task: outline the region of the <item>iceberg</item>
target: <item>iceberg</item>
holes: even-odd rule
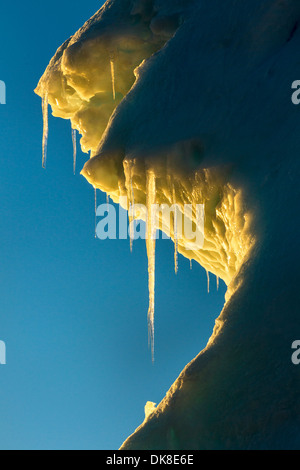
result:
[[[47,108],[49,103],[54,116],[70,120],[72,129],[80,134],[82,151],[90,155],[81,173],[93,186],[121,205],[125,197],[134,205],[176,205],[176,216],[168,222],[161,215],[154,223],[148,212],[147,229],[149,235],[158,227],[174,239],[176,272],[178,254],[198,263],[207,271],[208,285],[210,272],[227,284],[226,302],[205,349],[188,364],[157,407],[151,407],[143,423],[122,445],[121,450],[140,449],[300,449],[299,371],[291,359],[293,342],[297,340],[300,325],[298,286],[299,248],[298,198],[299,194],[300,110],[292,103],[293,83],[299,78],[300,6],[296,0],[243,0],[108,0],[103,7],[57,50],[35,91],[42,98],[44,123],[43,160],[45,165],[48,130]],[[204,244],[199,247],[177,231],[176,218],[182,214],[186,204],[191,205],[191,223],[196,226],[196,205],[204,205]],[[154,350],[155,241],[150,235],[146,241],[149,264],[149,337]]]

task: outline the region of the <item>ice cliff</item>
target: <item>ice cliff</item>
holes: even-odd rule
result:
[[[122,449],[275,449],[300,447],[299,369],[291,363],[291,344],[299,335],[298,281],[299,249],[298,198],[299,194],[300,110],[291,101],[291,84],[300,77],[299,47],[300,43],[300,3],[296,0],[141,0],[108,0],[102,8],[73,36],[58,49],[35,90],[42,98],[44,119],[43,164],[46,164],[48,103],[54,116],[72,120],[72,128],[81,134],[81,149],[91,155],[81,172],[93,186],[107,193],[117,204],[125,194],[132,204],[177,204],[182,210],[185,204],[205,204],[204,245],[198,249],[190,246],[189,240],[177,237],[174,221],[167,226],[162,218],[158,221],[162,230],[170,232],[175,244],[175,270],[177,252],[200,263],[206,270],[223,279],[228,287],[225,306],[219,317],[207,346],[185,369],[162,401],[123,445]],[[155,241],[147,240],[149,264],[149,324],[152,341],[154,334]]]

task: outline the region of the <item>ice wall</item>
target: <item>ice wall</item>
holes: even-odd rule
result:
[[[188,240],[177,237],[174,224],[159,220],[162,230],[170,233],[175,243],[175,270],[177,251],[224,280],[228,286],[226,303],[206,348],[188,365],[160,404],[147,417],[142,425],[123,445],[123,449],[295,448],[300,445],[298,426],[299,404],[297,389],[300,385],[299,376],[290,359],[290,347],[298,327],[297,268],[299,264],[297,205],[299,166],[297,156],[300,149],[299,112],[291,102],[291,84],[297,77],[298,63],[300,4],[294,0],[243,1],[193,0],[111,0],[58,50],[35,91],[51,105],[53,115],[71,120],[72,128],[81,133],[81,149],[92,154],[81,172],[93,186],[106,192],[117,203],[124,194],[136,204],[178,204],[181,211],[185,203],[205,205],[205,241],[201,249],[190,249]],[[153,309],[155,245],[148,241],[150,306],[149,311],[150,332],[153,337]],[[47,131],[44,135],[44,156]]]

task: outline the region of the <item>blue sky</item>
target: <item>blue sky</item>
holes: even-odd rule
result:
[[[33,0],[29,3],[18,1],[1,5],[0,80],[4,80],[7,87],[7,105],[0,105],[1,212],[0,225],[0,337],[7,345],[7,365],[0,367],[0,449],[117,449],[144,419],[144,406],[147,401],[159,402],[187,363],[205,346],[224,301],[225,287],[222,282],[217,293],[215,279],[211,275],[211,293],[207,293],[206,272],[195,263],[191,272],[188,260],[179,257],[179,275],[174,275],[174,247],[170,241],[159,241],[157,247],[156,304],[156,360],[153,366],[148,345],[147,318],[148,301],[146,248],[143,241],[136,242],[131,255],[128,241],[102,241],[94,239],[94,190],[79,173],[73,176],[72,145],[70,123],[50,116],[47,171],[42,169],[41,160],[42,121],[40,100],[33,91],[46,66],[58,47],[102,6],[99,1],[77,2],[53,0],[50,5]],[[78,170],[83,166],[86,156],[78,152]],[[99,194],[99,202],[105,201],[105,196]]]

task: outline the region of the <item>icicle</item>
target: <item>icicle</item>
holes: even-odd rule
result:
[[[126,186],[127,191],[128,205],[129,219],[130,229],[130,249],[132,253],[133,248],[134,230],[134,224],[133,226],[134,218],[134,206],[135,204],[134,197],[133,180],[132,182],[133,176],[133,162],[129,161],[124,161],[125,186]]]
[[[131,215],[130,234],[130,248],[132,253],[133,248],[134,232],[134,226],[135,212],[135,208],[134,193],[132,181],[132,170],[131,173],[130,183],[131,195]]]
[[[76,169],[77,151],[76,133],[76,129],[72,129],[72,134],[73,152],[73,166],[74,176],[76,173]]]
[[[156,226],[155,219],[152,208],[156,201],[156,184],[155,175],[152,170],[148,170],[147,175],[147,234],[146,239],[148,262],[148,272],[149,294],[148,326],[149,330],[149,345],[151,345],[152,356],[152,360],[154,363],[154,321],[155,299],[155,255],[156,241],[155,237],[156,233]]]
[[[43,125],[43,130],[42,149],[42,168],[46,168],[47,153],[48,133],[48,91],[46,91],[42,98],[42,105]]]
[[[210,293],[210,279],[208,270],[206,270],[207,278],[207,285],[208,293]]]
[[[110,63],[111,77],[112,85],[113,99],[114,101],[116,100],[116,96],[115,79],[115,61],[114,54],[112,53],[110,59]]]
[[[98,188],[94,187],[94,194],[95,210],[95,238],[97,238],[97,189]]]
[[[175,274],[179,273],[178,272],[178,217],[176,201],[175,189],[173,185],[173,195],[174,215],[174,256]]]
[[[190,269],[191,271],[193,266],[192,265],[192,259],[190,259]]]
[[[109,213],[110,198],[108,192],[106,195],[107,210]]]
[[[132,177],[133,179],[133,169],[131,166],[131,173],[130,182],[131,198],[131,202],[134,208],[135,202],[134,195],[133,182]]]
[[[217,292],[219,289],[219,276],[216,277],[217,283]]]

